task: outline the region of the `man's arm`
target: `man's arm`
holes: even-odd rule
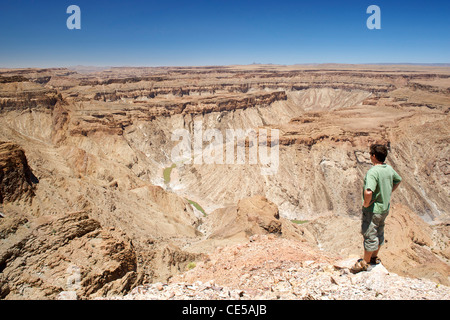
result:
[[[393,179],[393,187],[392,192],[394,192],[398,187],[402,180],[401,176],[394,170]]]
[[[369,189],[365,189],[367,190],[364,190],[364,201],[363,206],[367,208],[368,207],[372,204],[372,196],[373,192]]]
[[[397,189],[401,182],[397,182],[399,183],[395,183],[393,186],[392,191],[393,192]]]

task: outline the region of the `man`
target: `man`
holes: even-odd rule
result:
[[[364,179],[363,196],[362,221],[361,231],[364,238],[364,258],[359,260],[352,268],[353,272],[365,271],[370,264],[377,264],[381,261],[378,257],[379,248],[384,244],[384,230],[385,220],[389,213],[391,195],[398,187],[402,179],[392,167],[384,163],[388,152],[386,146],[378,144],[373,144],[370,148],[370,158],[373,165],[368,171]]]

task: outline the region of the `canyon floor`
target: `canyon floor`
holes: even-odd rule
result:
[[[333,299],[449,299],[450,281],[450,158],[450,68],[408,65],[330,65],[266,65],[191,67],[0,69],[0,299],[7,299]],[[386,223],[386,244],[379,253],[383,263],[370,271],[352,275],[347,266],[363,253],[360,231],[362,182],[371,165],[368,150],[371,143],[384,143],[390,148],[387,161],[404,179],[393,196],[391,210]],[[181,145],[179,132],[186,133],[192,151],[198,142],[203,151],[201,162],[192,161],[193,153],[183,158],[172,156]],[[230,130],[256,133],[256,139],[249,136],[240,141],[224,141]],[[270,155],[277,155],[275,163],[266,163],[261,153],[266,132]],[[236,154],[226,158],[228,144],[235,153],[241,146],[247,155],[241,164]],[[207,161],[206,151],[214,155],[214,161]],[[258,154],[256,162],[250,162],[250,154]],[[214,132],[214,141],[207,133]]]

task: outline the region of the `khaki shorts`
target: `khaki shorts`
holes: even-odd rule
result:
[[[384,234],[385,220],[389,213],[389,211],[383,214],[375,213],[369,211],[363,207],[362,210],[362,217],[361,232],[364,238],[364,249],[369,252],[376,251],[380,246],[384,244]]]

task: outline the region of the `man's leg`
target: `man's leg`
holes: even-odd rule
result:
[[[363,258],[366,263],[369,264],[371,259],[371,258],[376,251],[368,251],[364,250],[364,258]]]
[[[378,254],[381,247],[384,243],[385,242],[384,233],[385,221],[387,217],[389,214],[389,212],[386,213],[377,215],[374,219],[374,222],[377,226],[378,247],[375,251],[372,252],[371,258],[375,258],[378,257]]]
[[[379,245],[377,250],[373,252],[372,253],[371,257],[373,258],[378,257],[378,253],[381,247],[381,245]]]
[[[364,212],[363,210],[363,215],[361,228],[361,232],[364,238],[363,247],[364,245],[364,255],[363,259],[366,263],[370,263],[371,257],[378,253],[379,247],[379,241],[377,228],[377,224],[373,221],[375,217],[373,213],[369,212]]]
[[[373,257],[374,258],[378,257],[378,253],[381,247],[380,245],[377,247],[379,248],[374,251],[368,251],[364,250],[364,260],[368,265]]]

